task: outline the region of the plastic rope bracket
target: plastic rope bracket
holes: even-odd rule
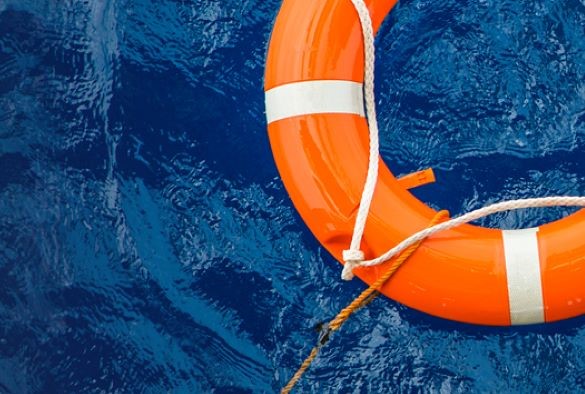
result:
[[[400,185],[406,189],[411,189],[419,187],[427,184],[434,183],[436,180],[433,169],[431,167],[426,169],[408,174],[397,179]]]

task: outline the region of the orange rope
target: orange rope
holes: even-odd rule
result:
[[[331,334],[339,329],[353,313],[367,304],[380,294],[378,292],[381,288],[409,257],[416,251],[423,241],[422,240],[410,246],[397,256],[395,260],[387,271],[350,303],[348,306],[341,310],[335,318],[328,323],[328,332],[312,350],[310,354],[303,362],[299,368],[287,384],[281,391],[282,394],[288,394],[313,362],[322,346],[327,342]],[[449,212],[444,210],[437,213],[430,223],[428,227],[432,227],[449,216]]]

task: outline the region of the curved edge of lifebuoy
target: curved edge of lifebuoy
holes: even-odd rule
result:
[[[367,165],[367,125],[364,118],[362,90],[363,59],[359,26],[351,4],[321,0],[302,6],[291,0],[285,0],[271,39],[266,69],[266,102],[269,137],[279,172],[294,204],[304,221],[321,243],[339,260],[351,237],[354,215],[360,198]],[[406,305],[439,317],[470,323],[489,325],[531,324],[554,321],[580,315],[585,312],[585,244],[574,234],[585,234],[585,213],[581,212],[534,229],[502,231],[466,225],[429,239],[411,259],[382,290],[384,294]],[[435,213],[402,187],[386,166],[382,166],[362,246],[368,257],[374,257],[426,225]],[[378,25],[394,2],[370,2],[371,17]],[[355,273],[367,283],[372,283],[384,267],[357,269]],[[571,246],[559,241],[563,237],[577,242]],[[343,20],[346,30],[337,26]]]

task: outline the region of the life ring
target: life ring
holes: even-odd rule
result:
[[[265,76],[266,108],[269,138],[276,164],[289,195],[305,223],[323,246],[339,261],[350,240],[367,170],[368,156],[368,127],[364,115],[362,91],[364,67],[363,42],[357,14],[349,0],[284,0],[270,39]],[[436,235],[425,241],[409,260],[381,290],[383,294],[407,306],[442,318],[476,324],[501,326],[551,322],[582,315],[585,311],[585,211],[581,210],[565,218],[529,230],[501,230],[484,228],[467,224]],[[377,256],[427,225],[437,213],[413,196],[407,188],[427,180],[412,178],[398,180],[381,161],[378,181],[362,243],[366,256]],[[367,4],[376,31],[397,0],[368,0]],[[356,269],[356,275],[370,285],[385,270],[383,266]],[[418,175],[424,178],[432,175],[427,172]]]

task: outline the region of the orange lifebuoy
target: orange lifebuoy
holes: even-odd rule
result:
[[[364,115],[362,95],[363,73],[363,43],[359,21],[350,0],[284,0],[270,40],[265,73],[266,107],[270,142],[276,163],[288,193],[304,221],[323,246],[339,261],[351,238],[356,211],[359,204],[368,164],[368,127]],[[447,319],[486,325],[505,325],[550,322],[577,316],[585,313],[585,210],[560,220],[527,230],[501,230],[465,225],[438,234],[427,240],[380,292],[410,307]],[[429,179],[396,179],[384,164],[380,163],[379,177],[362,243],[367,258],[377,256],[427,225],[437,213],[414,197],[407,188]],[[397,0],[368,0],[367,4],[376,30]],[[355,274],[370,285],[386,267],[357,268]],[[429,178],[432,174],[424,171],[419,176]]]

